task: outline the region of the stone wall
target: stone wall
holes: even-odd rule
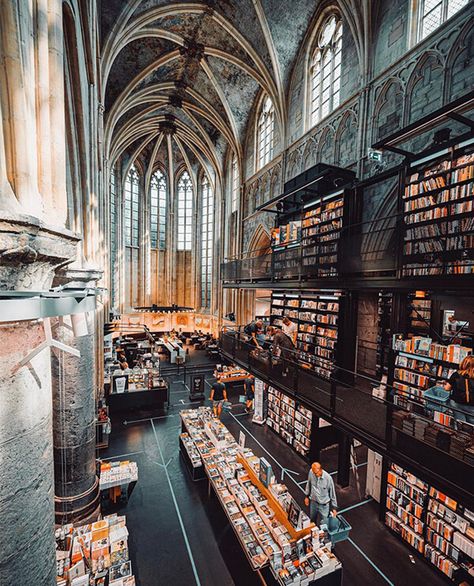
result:
[[[244,198],[242,251],[246,251],[248,244],[260,225],[267,229],[273,225],[274,217],[263,213],[255,214],[255,207],[281,192],[283,183],[319,162],[334,164],[354,170],[359,178],[367,178],[379,171],[367,158],[367,148],[382,138],[472,90],[472,80],[474,76],[474,5],[466,8],[421,42],[411,46],[411,0],[382,0],[378,6],[369,51],[369,74],[365,84],[361,84],[362,76],[355,41],[364,41],[354,37],[351,27],[344,19],[341,88],[342,99],[340,107],[305,133],[304,93],[308,39],[303,45],[294,65],[288,93],[287,148],[276,152],[275,160],[261,173],[246,176]],[[399,163],[401,159],[396,155],[384,154],[384,169]],[[252,161],[253,142],[247,140],[246,161]],[[413,144],[420,149],[426,146],[426,138]],[[375,201],[373,210],[380,209],[381,202]],[[254,130],[250,122],[247,132],[252,136]],[[246,170],[251,169],[251,164],[246,164]]]

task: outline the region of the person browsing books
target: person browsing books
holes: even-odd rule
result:
[[[219,376],[214,384],[211,387],[210,399],[212,402],[214,415],[219,418],[220,418],[222,411],[224,402],[227,401],[227,396],[225,384],[221,382]]]
[[[290,338],[293,343],[293,345],[296,345],[297,333],[298,328],[296,323],[292,322],[286,315],[282,320],[282,331]]]
[[[337,513],[337,500],[334,483],[330,474],[324,470],[319,462],[314,462],[309,472],[305,494],[306,494],[305,503],[310,509],[310,517],[311,521],[317,524],[325,524],[327,525],[330,513],[335,517]]]
[[[450,405],[454,410],[454,416],[456,420],[466,422],[474,425],[474,356],[466,356],[461,363],[458,370],[452,374],[445,386],[446,390],[451,391],[450,401]]]
[[[244,333],[250,337],[249,342],[250,344],[254,344],[257,348],[261,349],[261,345],[265,340],[265,336],[263,330],[263,324],[262,320],[257,320],[251,322],[244,327]]]

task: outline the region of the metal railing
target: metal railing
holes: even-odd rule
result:
[[[387,384],[381,385],[380,381],[336,366],[329,379],[324,379],[316,375],[314,371],[303,367],[298,360],[298,351],[286,350],[276,359],[268,349],[260,350],[250,343],[240,328],[226,328],[220,335],[220,349],[227,357],[246,368],[263,381],[278,388],[313,408],[323,417],[380,453],[394,452],[421,467],[427,466],[427,453],[431,454],[429,461],[430,468],[426,472],[443,479],[464,492],[467,487],[459,488],[459,480],[473,473],[473,460],[464,459],[458,444],[474,445],[474,427],[468,424],[460,424],[455,417],[451,420],[451,426],[433,420],[434,410],[424,408],[415,397],[405,397],[409,404],[396,405],[392,398],[398,394],[397,390]],[[470,498],[474,501],[474,494],[463,494],[463,499]],[[382,391],[374,394],[376,387]],[[384,395],[388,398],[380,398],[376,395]],[[440,411],[444,406],[440,403]]]

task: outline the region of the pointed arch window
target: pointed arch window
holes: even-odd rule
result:
[[[113,168],[110,173],[109,194],[110,231],[110,290],[111,306],[115,307],[115,294],[116,274],[117,252],[117,177],[115,168]]]
[[[274,138],[275,111],[271,99],[266,95],[262,101],[259,113],[257,125],[257,147],[256,152],[257,164],[257,168],[260,169],[270,162],[273,158]]]
[[[161,250],[165,250],[166,246],[167,198],[167,181],[165,175],[159,170],[152,175],[150,186],[150,243],[152,248]]]
[[[468,4],[469,0],[420,0],[419,4],[418,35],[418,40],[420,41],[429,35],[442,25],[447,20]]]
[[[201,232],[202,236],[201,245],[201,306],[204,308],[209,308],[211,303],[212,279],[213,249],[214,244],[213,240],[214,236],[214,192],[208,178],[204,175],[201,186],[202,190],[202,203]]]
[[[239,203],[240,181],[237,158],[234,154],[232,158],[231,169],[231,214],[237,211]]]
[[[125,245],[136,247],[139,245],[139,191],[140,178],[135,166],[132,165],[125,181],[124,198],[124,227]]]
[[[177,219],[178,223],[177,238],[177,250],[180,251],[192,250],[192,225],[193,203],[193,196],[192,183],[189,174],[185,170],[182,174],[178,182],[177,193]]]
[[[339,106],[340,100],[342,37],[342,22],[334,13],[324,23],[316,39],[316,46],[312,55],[309,74],[310,82],[310,109],[309,114],[310,126],[314,126],[321,120]]]

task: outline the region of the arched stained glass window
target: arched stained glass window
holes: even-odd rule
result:
[[[274,136],[275,113],[273,104],[271,100],[267,95],[262,101],[259,113],[257,125],[257,143],[256,148],[257,168],[260,169],[270,162],[273,158]]]
[[[125,246],[138,246],[139,242],[139,176],[135,166],[132,166],[125,180],[124,201],[124,226]]]
[[[166,246],[167,200],[167,183],[165,175],[159,170],[152,175],[150,186],[150,235],[151,247],[161,250],[165,250]]]
[[[214,237],[214,195],[212,187],[206,175],[202,180],[202,203],[201,232],[202,236],[201,245],[201,306],[204,308],[209,308],[211,304],[212,278],[212,272]]]
[[[182,174],[178,182],[177,193],[177,219],[178,223],[177,238],[177,250],[181,251],[192,250],[192,224],[193,202],[193,196],[192,183],[189,174],[185,170]]]
[[[342,35],[342,23],[336,15],[331,15],[324,23],[317,37],[310,64],[309,76],[310,80],[310,102],[309,112],[310,126],[314,126],[327,115],[339,106],[340,101]]]

